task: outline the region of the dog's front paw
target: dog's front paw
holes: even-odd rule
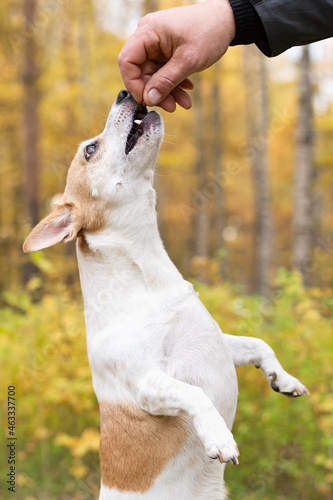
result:
[[[299,380],[283,370],[284,371],[278,372],[272,372],[268,377],[269,382],[273,390],[289,397],[298,397],[304,395],[310,395],[309,391]]]
[[[206,449],[207,454],[212,461],[218,459],[221,463],[225,463],[231,461],[235,465],[239,464],[238,458],[239,452],[238,448],[233,438],[227,445],[225,439],[224,442],[218,446],[214,445],[208,450]]]
[[[216,411],[216,414],[207,416],[207,413],[198,423],[198,419],[195,425],[200,438],[204,446],[206,453],[210,459],[214,460],[217,459],[222,463],[231,461],[234,465],[238,465],[239,450],[232,434],[227,427],[222,417]]]

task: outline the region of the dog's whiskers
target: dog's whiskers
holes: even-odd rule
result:
[[[164,135],[167,135],[172,137],[176,137],[177,135],[178,134],[174,134],[168,133],[164,131]]]
[[[166,141],[164,138],[162,142],[173,145],[176,145],[176,143],[170,141]]]

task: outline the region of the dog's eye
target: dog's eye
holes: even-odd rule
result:
[[[94,154],[97,149],[98,145],[97,143],[93,143],[91,144],[86,146],[85,148],[85,152],[84,152],[86,160],[88,161],[93,154]]]

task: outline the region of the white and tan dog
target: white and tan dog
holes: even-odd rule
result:
[[[223,480],[225,463],[231,461],[236,464],[239,453],[231,431],[236,409],[238,389],[235,367],[251,363],[262,369],[274,389],[289,395],[300,395],[308,392],[304,385],[284,371],[271,348],[260,339],[225,335],[200,301],[191,284],[184,280],[166,253],[158,231],[153,184],[153,169],[163,135],[163,123],[158,113],[139,106],[127,91],[121,91],[110,112],[105,129],[100,136],[81,144],[70,168],[62,203],[34,228],[24,244],[24,252],[31,252],[77,238],[77,254],[85,309],[88,355],[92,371],[93,383],[100,407],[101,431],[100,447],[101,483],[100,500],[220,500],[226,498]]]

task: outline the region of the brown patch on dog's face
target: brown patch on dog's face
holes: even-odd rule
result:
[[[77,235],[81,235],[79,247],[83,253],[88,253],[90,250],[84,235],[84,231],[94,232],[104,227],[105,223],[105,201],[100,197],[93,197],[94,188],[88,174],[88,167],[95,170],[95,174],[99,175],[99,165],[103,166],[103,162],[88,162],[84,154],[85,148],[81,145],[68,171],[66,186],[61,202],[55,206],[51,213],[41,221],[32,231],[24,243],[23,248],[24,252],[30,252],[47,248],[63,241],[67,242],[74,239]],[[102,139],[98,140],[103,143]]]
[[[81,151],[79,151],[69,168],[64,196],[65,201],[73,203],[76,207],[75,214],[76,218],[80,220],[80,225],[82,230],[95,231],[103,227],[105,221],[104,219],[102,203],[95,199],[92,194],[92,188],[89,182],[87,170],[88,166],[87,161],[85,160]]]
[[[86,255],[91,254],[93,253],[90,248],[88,244],[84,233],[83,232],[79,232],[77,236],[77,243],[80,250],[82,254]]]
[[[101,476],[103,484],[110,488],[115,488],[121,491],[129,491],[144,492],[149,490],[157,476],[161,473],[171,458],[175,457],[183,447],[188,436],[188,429],[185,419],[181,417],[154,416],[132,405],[123,406],[100,402],[100,456]]]

